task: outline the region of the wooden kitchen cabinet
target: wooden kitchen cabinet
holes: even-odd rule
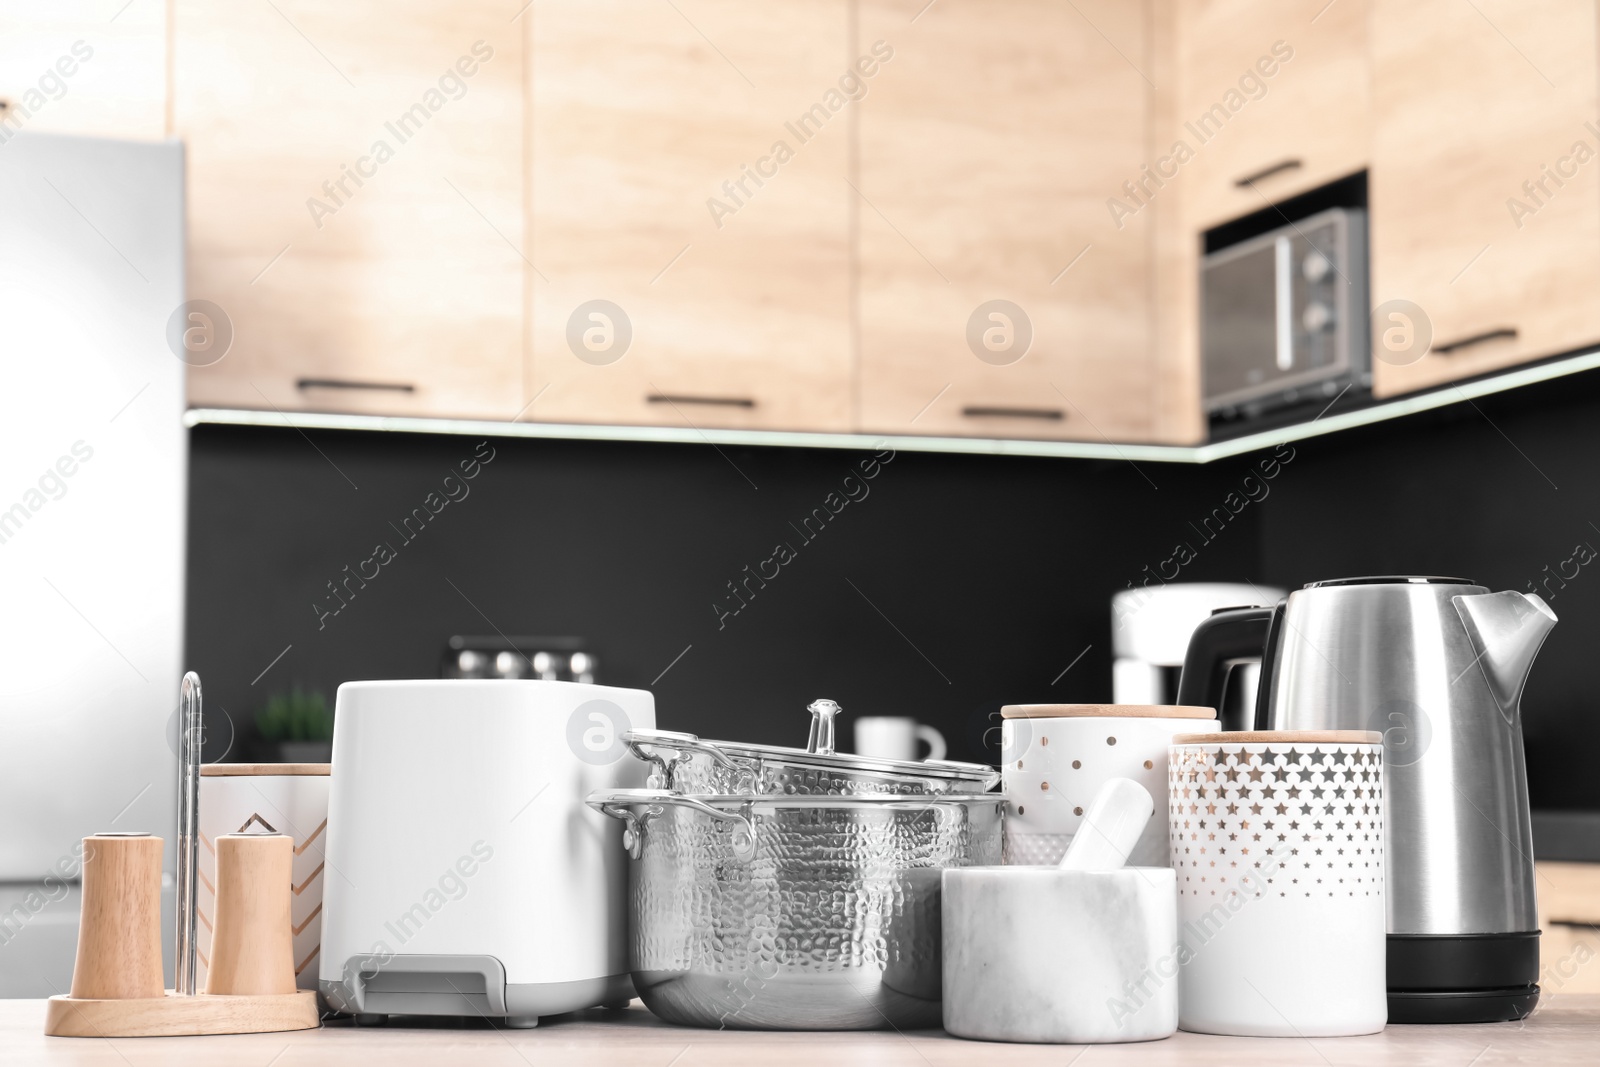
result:
[[[1177,99],[1180,138],[1194,154],[1186,163],[1168,166],[1185,199],[1186,223],[1200,231],[1366,168],[1370,155],[1367,0],[1206,0],[1173,6],[1180,46]]]
[[[1385,397],[1600,344],[1600,98],[1595,5],[1587,1],[1229,0],[1053,3],[1048,0],[680,0],[544,0],[519,12],[497,2],[316,5],[307,0],[223,6],[188,0],[116,8],[79,0],[43,15],[0,1],[0,98],[20,96],[73,47],[85,19],[107,20],[63,92],[45,99],[22,127],[187,140],[190,297],[218,304],[233,327],[228,355],[189,374],[193,405],[613,424],[1187,443],[1202,436],[1197,287],[1202,231],[1362,169],[1368,171],[1373,305],[1406,299],[1422,309],[1433,350],[1413,362],[1385,357],[1388,320],[1375,322],[1374,394]]]
[[[1536,865],[1540,931],[1540,983],[1544,993],[1600,993],[1600,933],[1595,924],[1600,922],[1600,864],[1543,861]]]
[[[880,40],[893,49],[860,105],[859,172],[851,191],[859,239],[859,384],[862,428],[870,432],[1008,437],[1139,440],[1153,430],[1149,263],[1152,209],[1114,219],[1107,203],[1123,182],[1137,177],[1146,152],[1143,7],[1109,2],[1065,5],[1035,0],[860,0],[858,41],[863,52]],[[1022,314],[981,307],[996,299],[1011,302]],[[1020,359],[1012,359],[1029,327],[1032,339]]]
[[[0,0],[0,103],[0,139],[19,130],[150,140],[161,139],[166,133],[166,11],[161,3],[126,4],[126,0]]]
[[[805,430],[850,430],[854,421],[851,318],[853,194],[846,179],[854,117],[839,84],[851,61],[848,0],[772,0],[756,5],[730,0],[544,0],[527,11],[532,57],[529,247],[535,264],[530,322],[536,401],[528,417],[548,421]]]
[[[191,405],[510,419],[524,403],[523,98],[523,33],[503,4],[480,0],[446,5],[420,0],[326,4],[300,0],[221,5],[194,0],[174,0],[171,98],[176,132],[188,142],[189,296],[219,305],[233,325],[233,346],[219,362],[190,370]]]
[[[1597,130],[1596,6],[1589,0],[1484,0],[1464,5],[1442,0],[1372,0],[1373,159],[1370,180],[1373,305],[1402,298],[1419,306],[1431,324],[1432,351],[1413,363],[1405,353],[1386,357],[1384,330],[1405,325],[1397,320],[1374,321],[1374,394],[1388,397],[1600,342],[1600,134]]]

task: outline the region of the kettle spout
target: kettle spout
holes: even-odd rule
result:
[[[1452,600],[1473,646],[1483,676],[1507,723],[1515,723],[1524,686],[1534,660],[1544,640],[1557,621],[1557,617],[1538,595],[1504,591],[1495,593],[1454,596]]]

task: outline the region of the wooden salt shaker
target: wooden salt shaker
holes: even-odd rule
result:
[[[71,989],[72,998],[116,1000],[164,996],[160,917],[161,867],[164,840],[144,833],[132,834],[98,834],[83,838],[81,921]]]
[[[291,903],[293,843],[288,835],[226,834],[216,837],[216,901],[212,944],[205,993],[214,995],[293,994],[296,990],[293,962]]]

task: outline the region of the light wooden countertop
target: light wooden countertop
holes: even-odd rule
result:
[[[357,1064],[516,1067],[579,1064],[583,1067],[838,1067],[984,1067],[993,1064],[1099,1067],[1114,1063],[1182,1067],[1304,1064],[1313,1067],[1492,1067],[1505,1064],[1570,1065],[1600,1063],[1600,995],[1546,995],[1534,1015],[1520,1023],[1449,1026],[1394,1026],[1375,1036],[1317,1040],[1228,1038],[1182,1033],[1162,1042],[1088,1047],[990,1044],[953,1039],[940,1031],[897,1032],[763,1033],[698,1030],[663,1024],[636,1002],[626,1010],[585,1012],[553,1019],[535,1030],[497,1030],[478,1020],[431,1025],[358,1028],[343,1020],[316,1031],[219,1037],[98,1039],[43,1037],[44,1001],[0,1001],[0,1063],[8,1067],[43,1065],[214,1067],[346,1067]]]

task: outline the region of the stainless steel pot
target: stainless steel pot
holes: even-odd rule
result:
[[[667,1021],[694,1026],[748,1029],[843,1030],[939,1026],[941,1018],[940,878],[943,868],[999,863],[1002,797],[995,795],[891,796],[685,796],[663,789],[595,792],[587,802],[626,823],[624,841],[635,861],[630,866],[630,964],[636,989],[648,1008]]]
[[[650,784],[681,794],[706,795],[764,794],[804,796],[896,795],[919,796],[986,792],[999,781],[999,771],[984,765],[941,760],[903,761],[870,758],[834,752],[834,719],[841,709],[834,700],[820,699],[808,706],[812,719],[807,749],[702,740],[693,734],[637,729],[621,737],[635,755],[652,765]]]

